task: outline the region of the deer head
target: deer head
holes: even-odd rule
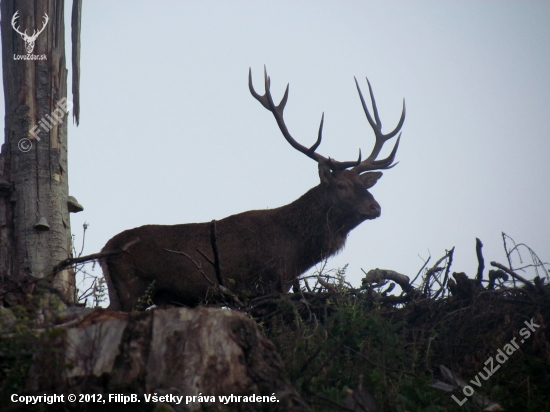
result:
[[[19,29],[19,27],[16,27],[16,21],[18,18],[18,10],[17,12],[13,15],[11,23],[13,28],[17,33],[21,35],[22,38],[25,42],[25,46],[27,54],[31,54],[34,48],[36,39],[37,39],[38,35],[42,33],[46,26],[49,20],[48,14],[44,14],[44,22],[42,27],[37,33],[35,29],[30,37],[26,33],[26,29],[23,33]]]

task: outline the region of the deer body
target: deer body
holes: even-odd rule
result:
[[[44,20],[42,28],[38,32],[34,30],[32,35],[27,35],[27,31],[21,32],[19,28],[20,27],[16,27],[16,23],[18,18],[18,11],[13,15],[11,23],[13,28],[21,37],[24,41],[26,50],[29,55],[34,49],[35,43],[37,38],[44,30],[49,20],[48,14],[44,14]]]
[[[321,183],[290,204],[272,210],[254,210],[230,216],[216,222],[216,243],[219,253],[223,285],[236,295],[251,296],[264,294],[275,291],[285,292],[289,290],[295,279],[312,266],[342,249],[350,231],[365,220],[380,217],[380,206],[368,191],[381,176],[381,171],[362,173],[366,170],[390,168],[397,148],[397,143],[388,159],[374,160],[384,141],[396,134],[404,119],[404,111],[398,128],[388,135],[377,134],[377,145],[366,161],[340,162],[325,158],[314,152],[321,139],[322,122],[317,144],[310,149],[304,148],[291,137],[281,116],[288,93],[288,88],[279,107],[273,104],[269,91],[269,79],[266,74],[266,95],[258,96],[250,85],[251,93],[269,110],[273,112],[285,137],[291,145],[318,162]],[[108,283],[111,309],[129,311],[134,309],[139,298],[144,296],[148,287],[155,281],[153,300],[156,304],[169,303],[194,306],[206,298],[208,291],[219,283],[214,269],[201,254],[212,257],[211,223],[195,223],[171,226],[147,225],[125,231],[117,235],[106,244],[102,251],[113,251],[125,249],[125,245],[130,245],[125,252],[102,259],[101,264]],[[374,100],[373,105],[378,128],[379,121]]]

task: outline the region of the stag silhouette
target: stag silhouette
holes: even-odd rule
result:
[[[35,42],[39,34],[41,34],[45,28],[49,20],[48,16],[45,12],[44,17],[44,22],[42,27],[37,33],[34,29],[33,34],[29,36],[25,33],[28,31],[21,32],[17,26],[16,28],[16,21],[19,17],[18,15],[19,11],[15,11],[17,12],[13,15],[11,23],[13,28],[17,33],[21,35],[22,38],[25,42],[25,46],[27,54],[31,54],[34,50]]]
[[[220,277],[203,256],[211,252],[211,223],[194,223],[169,226],[159,225],[148,225],[124,231],[109,240],[102,252],[122,250],[126,252],[105,258],[100,262],[108,284],[111,309],[131,311],[154,280],[153,303],[195,306],[205,299],[209,290],[221,284],[237,296],[246,297],[278,291],[287,292],[298,277],[308,269],[343,248],[349,232],[363,221],[380,217],[381,207],[368,190],[383,175],[379,170],[391,168],[399,145],[400,133],[389,157],[377,160],[384,143],[398,134],[405,120],[405,104],[404,100],[401,117],[395,129],[387,134],[382,134],[382,126],[371,86],[367,79],[375,119],[370,114],[356,78],[355,82],[366,117],[374,132],[376,139],[372,153],[362,162],[360,151],[358,160],[341,162],[321,155],[315,151],[321,142],[324,116],[322,116],[316,143],[309,149],[297,142],[291,135],[284,121],[283,113],[288,97],[288,84],[280,104],[275,105],[270,92],[270,79],[264,67],[265,95],[260,95],[254,90],[251,71],[249,71],[249,86],[251,94],[273,115],[284,137],[292,147],[318,163],[320,183],[291,204],[270,210],[254,210],[230,216],[216,222],[217,246],[223,271]]]

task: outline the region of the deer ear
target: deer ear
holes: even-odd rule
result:
[[[365,189],[369,189],[375,185],[377,181],[383,174],[382,172],[367,172],[369,173],[364,173],[360,175],[360,178],[362,182],[365,187]]]
[[[320,160],[318,164],[319,174],[320,179],[322,184],[328,185],[330,182],[331,177],[332,179],[332,172],[328,162]]]

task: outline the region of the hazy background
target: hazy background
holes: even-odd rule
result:
[[[345,250],[328,262],[333,269],[349,263],[348,280],[358,286],[364,269],[385,268],[414,276],[431,252],[433,262],[455,245],[453,270],[476,275],[475,237],[483,240],[485,260],[506,261],[501,238],[502,231],[533,248],[543,260],[550,260],[550,2],[537,1],[391,1],[264,1],[96,1],[84,2],[82,18],[81,81],[81,125],[69,129],[70,191],[86,209],[71,217],[71,226],[79,249],[83,222],[89,223],[84,254],[98,252],[110,238],[123,230],[146,224],[169,224],[208,221],[252,209],[274,208],[291,202],[319,183],[316,163],[290,147],[281,134],[272,115],[248,93],[247,72],[251,66],[256,90],[263,94],[263,64],[271,75],[274,100],[280,100],[287,82],[291,85],[285,118],[295,139],[308,147],[315,141],[321,113],[325,112],[324,139],[317,152],[341,160],[354,160],[360,147],[365,155],[370,153],[374,140],[352,80],[355,75],[367,94],[365,75],[371,80],[386,133],[396,125],[405,97],[408,111],[397,159],[400,165],[388,171],[371,191],[382,207],[381,218],[363,223],[350,234]],[[70,3],[67,7],[67,33],[70,26]]]

